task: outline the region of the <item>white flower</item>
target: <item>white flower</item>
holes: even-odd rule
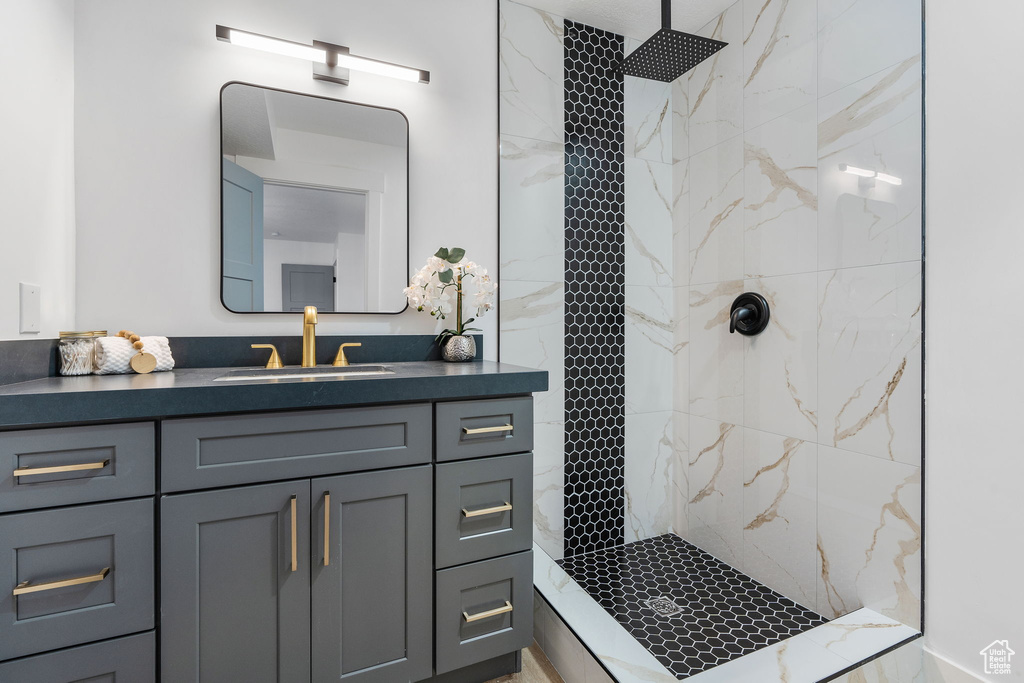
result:
[[[461,277],[462,297],[472,296],[472,304],[465,306],[476,308],[476,318],[494,308],[494,302],[497,285],[480,265],[463,257],[458,263],[453,264],[436,256],[431,256],[424,267],[414,274],[410,280],[410,285],[403,290],[411,306],[421,310],[428,310],[433,317],[442,319],[456,311],[458,307],[458,297],[456,279]],[[454,271],[453,281],[446,283],[441,281],[439,275],[446,271]],[[461,329],[463,321],[459,320],[454,327]]]

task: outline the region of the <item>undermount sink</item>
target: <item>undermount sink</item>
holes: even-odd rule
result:
[[[372,376],[388,375],[395,374],[391,368],[381,365],[353,365],[340,367],[328,366],[328,367],[264,369],[250,369],[233,371],[214,379],[213,381],[249,381],[295,379],[317,379]]]

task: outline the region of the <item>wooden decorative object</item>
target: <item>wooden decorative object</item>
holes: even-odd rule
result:
[[[156,357],[152,354],[144,352],[144,344],[139,336],[130,331],[120,330],[117,335],[130,341],[135,349],[140,352],[130,359],[130,366],[137,374],[147,374],[152,372],[156,368],[157,362]]]

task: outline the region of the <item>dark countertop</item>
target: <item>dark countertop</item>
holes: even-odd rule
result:
[[[395,371],[394,375],[303,379],[285,379],[232,382],[212,380],[239,368],[197,368],[145,375],[54,377],[0,386],[0,429],[86,422],[123,421],[192,415],[200,415],[436,400],[523,394],[545,391],[548,386],[547,372],[490,361],[463,363],[425,362],[384,363]]]

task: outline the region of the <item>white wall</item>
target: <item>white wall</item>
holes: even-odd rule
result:
[[[128,327],[159,335],[299,334],[297,316],[245,316],[228,313],[219,302],[219,89],[226,81],[235,80],[400,109],[410,120],[411,268],[416,269],[441,245],[466,247],[471,258],[494,269],[496,262],[496,48],[494,3],[477,0],[361,0],[354,2],[243,0],[187,0],[171,3],[139,2],[132,0],[91,0],[78,6],[75,49],[78,252],[78,325]],[[217,23],[304,42],[314,39],[349,45],[355,53],[431,70],[429,86],[355,73],[348,88],[311,80],[309,63],[231,46],[214,38]],[[319,328],[322,334],[373,333],[432,333],[436,328],[430,315],[409,311],[399,316],[322,316]],[[495,357],[495,315],[481,321],[487,337],[485,357]]]
[[[73,117],[74,89],[72,64],[74,44],[74,9],[73,0],[4,0],[0,19],[0,89],[5,101],[0,108],[0,197],[0,339],[56,337],[57,331],[74,327],[74,254],[75,244],[73,148],[74,144]],[[19,331],[19,281],[42,286],[41,333],[21,335]]]
[[[933,0],[927,5],[927,284],[926,621],[927,646],[975,674],[982,672],[979,651],[995,639],[1008,639],[1016,652],[1013,676],[998,676],[998,680],[1024,680],[1024,544],[1024,450],[1021,443],[1024,319],[1015,312],[1024,246],[1024,223],[1019,200],[1024,183],[1024,90],[1024,46],[1019,37],[1024,24],[1024,4],[1017,0],[995,0],[968,4]]]

